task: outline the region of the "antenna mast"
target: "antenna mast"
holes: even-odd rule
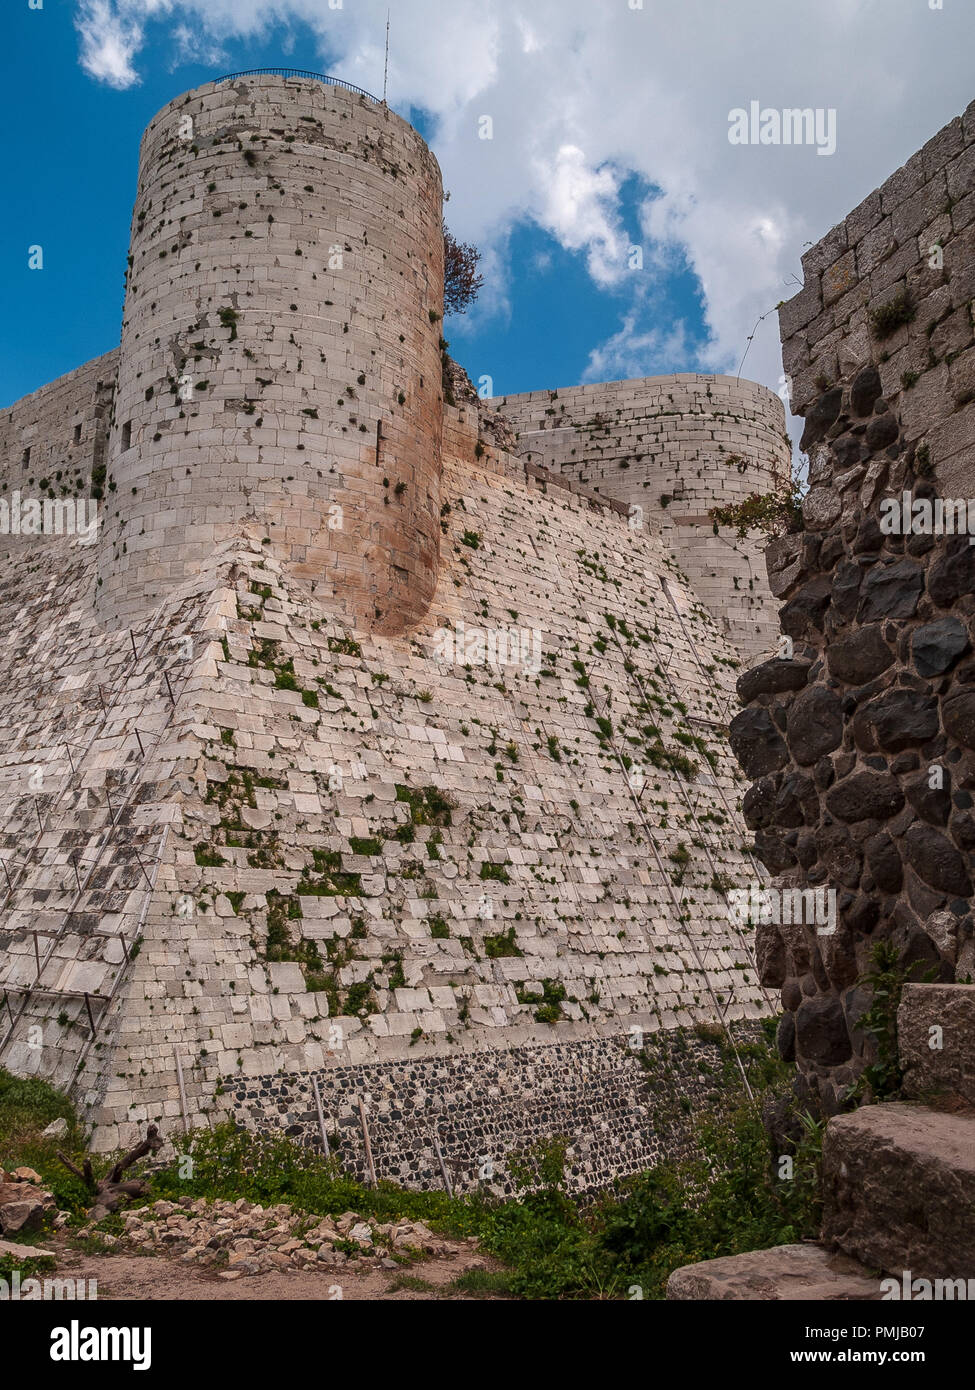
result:
[[[390,18],[390,12],[388,9],[387,14],[385,62],[383,94],[383,104],[386,105],[388,80],[389,52]]]

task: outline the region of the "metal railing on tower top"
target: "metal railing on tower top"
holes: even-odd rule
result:
[[[294,77],[319,81],[325,84],[337,86],[367,98],[378,104],[382,104],[379,98],[359,87],[331,76],[310,71],[280,67],[267,67],[228,74],[216,79],[216,83],[260,75],[274,75],[289,78]]]

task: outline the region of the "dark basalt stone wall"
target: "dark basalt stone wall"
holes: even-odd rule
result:
[[[830,1114],[842,1107],[874,1044],[858,1026],[871,998],[862,981],[876,941],[889,940],[916,977],[948,982],[975,980],[973,925],[975,853],[975,549],[967,535],[890,529],[891,500],[975,499],[975,391],[958,390],[959,371],[972,369],[975,247],[971,229],[973,108],[968,109],[804,258],[807,286],[780,314],[786,362],[802,362],[803,379],[792,403],[806,415],[801,447],[811,457],[802,533],[775,538],[766,555],[772,591],[782,600],[783,655],[742,675],[737,688],[744,707],[731,725],[731,746],[752,783],[743,808],[759,856],[782,886],[836,890],[837,926],[831,935],[812,925],[758,924],[755,945],[762,984],[781,990],[780,1051],[799,1066],[799,1090]],[[898,253],[897,230],[903,238],[900,280],[878,270],[853,237],[870,238],[870,218],[893,232],[885,261]],[[938,313],[955,314],[963,308],[949,352],[937,349]],[[929,240],[946,251],[940,271],[920,261]],[[847,278],[844,299],[835,302],[830,287],[841,261]],[[828,369],[815,374],[817,342],[827,341]],[[892,375],[892,351],[920,369]],[[954,190],[943,204],[919,193],[930,186]],[[920,227],[906,215],[916,202],[928,220]],[[928,415],[917,411],[912,390],[924,391]],[[815,329],[833,305],[830,334]],[[807,391],[813,373],[819,393]]]

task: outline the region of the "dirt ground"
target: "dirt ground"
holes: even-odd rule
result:
[[[163,1257],[106,1254],[88,1255],[61,1244],[51,1252],[58,1260],[57,1276],[97,1281],[97,1300],[184,1301],[326,1301],[340,1298],[345,1301],[398,1301],[417,1300],[468,1301],[475,1297],[497,1299],[498,1294],[472,1295],[446,1287],[470,1269],[500,1270],[498,1263],[475,1251],[461,1251],[420,1261],[395,1271],[380,1268],[375,1260],[362,1259],[320,1271],[283,1270],[260,1275],[226,1278],[202,1265]],[[432,1289],[395,1288],[402,1278],[425,1280]]]

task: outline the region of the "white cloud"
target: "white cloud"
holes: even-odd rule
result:
[[[686,323],[682,319],[665,328],[653,327],[648,329],[640,326],[640,314],[632,310],[625,315],[621,329],[604,343],[591,352],[583,377],[584,382],[615,381],[682,371],[708,370],[689,343]]]
[[[76,21],[81,40],[81,64],[89,74],[115,88],[124,89],[136,84],[140,80],[132,62],[142,44],[143,30],[138,19],[128,18],[109,0],[83,0]]]
[[[813,6],[784,6],[780,0],[646,0],[640,11],[619,0],[398,0],[393,7],[389,97],[393,107],[421,106],[437,120],[433,144],[453,196],[448,211],[453,233],[484,248],[491,290],[461,329],[466,336],[488,310],[509,311],[504,269],[510,230],[529,217],[582,257],[595,283],[620,298],[620,328],[593,351],[587,372],[694,354],[695,344],[678,323],[648,320],[658,286],[675,265],[687,264],[700,279],[708,337],[693,364],[734,373],[759,316],[795,292],[802,243],[816,240],[971,99],[970,53],[975,49],[975,6],[947,1],[944,11],[931,11],[925,0],[818,0]],[[309,53],[303,28],[292,60],[297,66],[323,67],[374,92],[381,90],[387,0],[347,0],[336,10],[325,0],[78,0],[83,64],[92,75],[119,88],[132,84],[156,37],[171,40],[180,25],[217,48],[243,38],[256,39],[280,22],[310,25],[319,52]],[[835,107],[838,151],[826,159],[808,147],[732,147],[728,141],[728,113],[756,99],[768,107]],[[774,313],[756,331],[743,374],[777,387],[782,366]],[[640,227],[626,227],[619,192],[631,173],[653,189],[639,208]],[[644,240],[644,283],[620,274],[621,254],[634,233]],[[478,119],[493,116],[494,139],[478,139]]]
[[[210,39],[195,25],[180,23],[173,28],[170,36],[175,48],[169,65],[172,70],[186,63],[204,63],[216,66],[226,63],[226,53],[221,44]]]
[[[616,283],[625,268],[625,256],[629,243],[620,226],[616,209],[620,179],[610,167],[594,169],[581,149],[573,145],[564,145],[555,151],[551,159],[536,158],[532,163],[537,193],[532,209],[536,221],[570,251],[586,251],[589,272],[596,283],[605,286]]]

